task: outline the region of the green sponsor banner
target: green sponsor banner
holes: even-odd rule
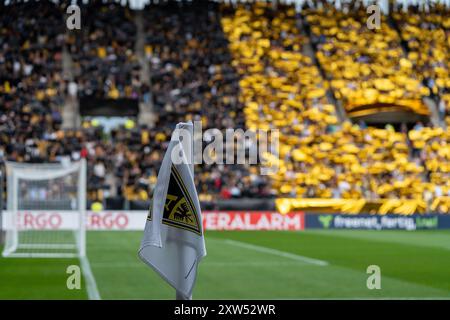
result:
[[[386,215],[356,214],[358,215],[338,214],[323,214],[307,213],[305,219],[305,227],[308,228],[333,229],[350,229],[395,230],[422,230],[443,229],[450,228],[450,215],[427,214],[423,215],[413,215],[407,216],[390,214]]]

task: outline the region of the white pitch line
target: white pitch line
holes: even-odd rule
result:
[[[80,261],[82,270],[84,276],[89,300],[101,300],[101,299],[96,283],[95,278],[93,275],[88,258],[86,257],[80,257]]]
[[[274,249],[266,247],[251,244],[234,240],[228,239],[224,239],[223,242],[239,247],[246,248],[252,250],[271,254],[287,258],[294,260],[312,264],[320,266],[326,266],[330,264],[327,261],[311,258],[295,254]],[[218,240],[220,239],[214,238]]]

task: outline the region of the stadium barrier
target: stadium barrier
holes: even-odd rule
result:
[[[202,211],[203,225],[206,230],[290,230],[294,231],[303,230],[305,225],[303,212],[294,212],[286,214],[282,214],[272,211]],[[86,226],[87,230],[100,231],[111,231],[144,230],[145,222],[149,211],[87,211]],[[57,211],[53,210],[41,211],[26,210],[18,213],[16,222],[20,230],[72,230],[77,223],[78,214],[73,211]],[[10,212],[4,212],[3,225],[6,230],[11,228],[11,217]]]
[[[450,215],[436,214],[419,214],[404,216],[393,214],[382,215],[366,214],[342,214],[338,213],[328,214],[296,212],[281,214],[275,211],[219,211],[203,211],[203,225],[206,230],[264,230],[297,231],[308,229],[348,229],[383,230],[419,230],[450,229]],[[138,211],[117,210],[119,211],[87,211],[86,228],[93,231],[122,231],[143,230],[148,212],[143,210]],[[73,211],[57,211],[53,210],[39,211],[26,210],[19,212],[17,222],[20,230],[71,230],[77,224],[78,214]],[[10,213],[6,211],[3,215],[3,224],[4,231],[11,227]]]
[[[368,212],[382,214],[382,215],[389,214],[405,215],[439,213],[450,213],[450,196],[435,197],[433,201],[429,203],[422,199],[377,199],[373,200],[365,199],[336,199],[314,198],[278,198],[274,200],[276,205],[276,211],[283,213],[301,210],[299,211],[322,213],[364,214]]]
[[[356,215],[352,214],[305,214],[305,229],[354,229],[377,230],[422,230],[445,229],[450,229],[450,215],[434,214],[416,214],[407,216],[403,216],[394,214],[383,215],[365,214],[360,214]]]
[[[424,200],[408,199],[380,199],[376,200],[356,199],[342,199],[308,198],[277,198],[275,201],[277,211],[283,213],[300,210],[302,211],[322,213],[336,213],[359,214],[367,212],[376,212],[380,214],[387,214],[410,215],[416,213],[427,214],[427,205]]]

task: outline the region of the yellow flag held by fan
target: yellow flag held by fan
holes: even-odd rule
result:
[[[145,227],[144,234],[138,254],[143,261],[152,268],[167,282],[176,289],[176,299],[191,299],[194,285],[196,281],[198,264],[206,254],[200,205],[194,182],[193,173],[193,123],[179,123],[173,133],[159,172],[152,202]]]

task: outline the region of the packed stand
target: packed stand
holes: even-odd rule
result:
[[[378,102],[388,102],[401,90],[412,107],[419,100],[410,91],[419,88],[419,94],[427,94],[427,82],[413,79],[414,71],[399,49],[398,40],[389,27],[383,32],[384,40],[375,31],[370,35],[359,22],[362,11],[351,17],[335,10],[332,17],[318,9],[307,9],[306,17],[319,49],[317,56],[331,80],[322,79],[318,68],[305,49],[308,39],[303,32],[305,12],[298,14],[293,7],[280,5],[275,10],[269,3],[241,4],[236,7],[214,4],[152,4],[144,10],[146,43],[145,50],[152,76],[150,88],[158,118],[155,129],[137,125],[131,120],[108,134],[94,121],[85,121],[78,130],[61,130],[60,107],[67,89],[62,70],[62,56],[65,28],[63,9],[52,3],[43,1],[2,7],[0,24],[0,160],[35,162],[55,162],[88,158],[88,199],[100,201],[117,196],[130,200],[147,201],[152,195],[160,165],[174,126],[179,121],[202,120],[203,130],[210,128],[280,129],[280,150],[279,171],[271,177],[261,176],[257,166],[229,165],[203,165],[196,168],[196,185],[202,199],[281,196],[305,198],[426,199],[435,210],[447,213],[450,203],[444,199],[450,197],[449,172],[449,129],[428,128],[418,124],[410,133],[405,127],[399,132],[388,126],[383,129],[345,122],[340,125],[334,106],[327,100],[326,91],[329,84],[348,105]],[[70,32],[66,43],[74,59],[80,97],[87,95],[102,98],[138,98],[142,92],[134,47],[136,32],[131,11],[115,4],[82,6],[84,29]],[[442,60],[430,60],[420,65],[426,70],[437,69],[435,85],[429,88],[438,92],[446,106],[450,101],[441,80]],[[342,56],[343,52],[360,55],[360,61],[351,64]],[[353,43],[355,38],[360,42],[376,41],[366,51]],[[386,83],[394,84],[394,89],[387,95]],[[358,38],[355,31],[362,31],[364,36]],[[395,64],[380,62],[381,57]]]
[[[174,128],[179,121],[202,121],[203,131],[212,128],[224,129],[229,128],[245,128],[242,106],[238,98],[239,92],[238,77],[231,63],[227,40],[222,31],[217,3],[171,3],[148,5],[144,12],[145,20],[146,44],[145,49],[151,72],[151,89],[158,118],[156,128]],[[223,198],[268,196],[270,192],[264,179],[258,176],[257,168],[241,165],[211,165],[203,164],[196,173],[197,187],[203,199],[208,199],[207,195],[218,195]]]
[[[429,182],[424,185],[424,198],[428,203],[432,210],[443,212],[450,212],[450,120],[446,129],[438,127],[436,128],[417,126],[409,132],[409,137],[412,142],[414,152],[423,164]]]
[[[421,9],[417,6],[409,6],[405,9],[402,5],[398,5],[392,15],[400,30],[402,39],[406,42],[409,51],[408,58],[412,63],[414,71],[418,74],[423,75],[423,81],[430,89],[433,96],[440,102],[439,108],[442,118],[446,113],[450,115],[450,43],[448,40],[450,37],[450,10],[444,5],[437,3],[430,3],[427,11]]]
[[[52,158],[54,154],[50,149],[48,154],[45,146],[52,143],[55,139],[55,132],[60,128],[62,120],[60,113],[66,85],[62,72],[62,48],[64,41],[64,33],[63,8],[47,1],[31,2],[15,4],[0,7],[0,160],[37,162]]]
[[[280,129],[280,149],[279,172],[271,177],[273,187],[280,196],[307,198],[348,198],[353,199],[364,198],[369,199],[392,198],[421,198],[423,191],[423,169],[419,160],[411,158],[406,132],[396,132],[391,126],[384,129],[368,127],[363,123],[353,125],[346,122],[339,128],[334,106],[328,103],[325,94],[326,83],[310,58],[301,52],[307,40],[300,34],[301,18],[292,7],[278,6],[277,11],[269,4],[260,3],[253,5],[239,5],[235,11],[230,8],[224,10],[228,13],[222,20],[223,28],[229,39],[235,65],[241,77],[241,98],[244,102],[247,126],[251,128]]]
[[[350,111],[359,106],[379,104],[399,105],[421,114],[428,114],[428,110],[422,101],[422,96],[428,96],[431,90],[422,83],[423,76],[413,72],[413,64],[405,55],[401,46],[401,40],[396,30],[388,22],[388,18],[381,13],[380,20],[380,27],[372,30],[368,28],[367,23],[368,16],[367,9],[361,1],[354,1],[342,5],[348,8],[337,10],[333,4],[327,3],[322,3],[322,7],[307,7],[303,12],[310,27],[312,40],[316,45],[317,50],[316,55],[330,82],[336,97],[344,102],[345,108]]]
[[[112,99],[125,98],[138,99],[141,93],[141,84],[139,72],[140,68],[135,49],[137,28],[134,22],[134,15],[132,10],[117,3],[91,2],[87,4],[80,4],[82,26],[80,30],[71,30],[67,36],[67,47],[73,60],[75,77],[79,97],[111,98]]]

